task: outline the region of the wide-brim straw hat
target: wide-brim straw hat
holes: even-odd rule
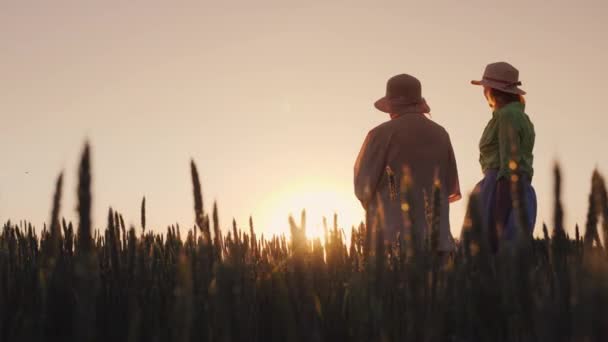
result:
[[[426,101],[422,96],[421,89],[421,84],[418,79],[410,75],[405,74],[402,74],[391,77],[387,82],[386,91],[386,95],[375,102],[374,105],[380,111],[391,114],[412,113],[430,113],[431,110]]]
[[[496,89],[503,92],[521,95],[526,95],[525,91],[519,88],[522,84],[519,78],[519,71],[509,63],[504,62],[490,63],[486,67],[483,76],[481,80],[474,80],[470,82],[474,85],[478,85]]]

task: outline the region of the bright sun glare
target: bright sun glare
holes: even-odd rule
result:
[[[315,184],[308,183],[294,186],[274,194],[267,198],[260,209],[259,219],[263,233],[267,235],[275,235],[285,234],[289,236],[288,216],[291,214],[299,225],[302,210],[306,210],[306,234],[308,238],[323,238],[324,234],[323,223],[323,217],[327,219],[329,229],[333,226],[333,219],[334,213],[338,213],[338,226],[344,230],[345,234],[350,235],[350,229],[352,225],[357,225],[364,217],[363,211],[353,194],[345,189],[341,189],[325,184]]]

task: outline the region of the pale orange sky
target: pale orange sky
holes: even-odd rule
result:
[[[608,122],[602,106],[608,83],[607,2],[586,0],[578,1],[511,1],[500,4],[494,1],[399,1],[391,2],[319,1],[291,2],[282,1],[186,2],[128,1],[0,1],[0,160],[0,221],[28,219],[40,227],[49,215],[54,179],[62,168],[67,174],[63,215],[74,218],[77,159],[86,136],[93,146],[95,225],[103,226],[109,205],[124,213],[128,222],[138,223],[141,196],[147,195],[149,223],[161,229],[176,221],[187,227],[193,223],[192,198],[188,162],[194,156],[201,174],[207,209],[216,198],[225,227],[234,215],[243,226],[251,213],[261,231],[274,232],[299,205],[316,206],[317,216],[339,210],[345,229],[361,220],[361,211],[352,191],[352,167],[366,132],[388,118],[373,108],[373,102],[384,93],[386,78],[398,73],[411,73],[420,79],[435,120],[449,130],[455,150],[463,193],[467,193],[480,178],[477,143],[490,114],[480,89],[468,83],[481,76],[485,64],[503,59],[519,67],[528,103],[527,110],[536,127],[537,136],[534,183],[539,197],[539,222],[552,220],[551,166],[555,157],[562,161],[567,225],[584,224],[590,175],[595,166],[608,173],[608,158],[605,151]],[[465,200],[453,206],[451,219],[454,236],[459,235]]]

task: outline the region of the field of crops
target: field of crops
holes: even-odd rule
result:
[[[438,216],[430,213],[432,229],[428,236],[402,235],[390,245],[384,242],[381,229],[362,226],[352,229],[348,242],[335,217],[323,240],[306,240],[304,213],[298,221],[291,219],[291,236],[260,238],[252,224],[244,230],[235,225],[228,234],[221,234],[216,207],[209,213],[205,212],[196,165],[191,163],[196,227],[187,230],[173,225],[162,236],[146,229],[145,198],[142,202],[141,226],[126,228],[121,214],[110,209],[105,229],[91,227],[91,181],[89,147],[84,148],[79,171],[79,222],[72,224],[61,219],[62,176],[58,178],[49,225],[38,232],[28,223],[6,223],[0,234],[0,341],[393,341],[608,341],[608,202],[603,178],[596,172],[592,177],[587,224],[576,236],[568,237],[563,226],[559,168],[555,168],[554,223],[544,229],[544,239],[532,239],[521,233],[515,242],[502,245],[498,254],[491,253],[476,205],[476,195],[471,196],[462,238],[454,255],[441,255],[436,252]],[[513,186],[515,208],[520,206],[517,186]],[[522,211],[519,222],[526,222]]]

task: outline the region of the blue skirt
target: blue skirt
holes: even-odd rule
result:
[[[487,227],[491,229],[495,229],[495,220],[494,213],[496,210],[497,178],[498,170],[492,169],[486,171],[484,177],[476,186],[474,192],[479,194],[479,201],[482,217]],[[524,199],[527,212],[528,221],[528,226],[531,234],[533,233],[537,214],[537,200],[535,191],[529,179],[522,179],[523,183]],[[502,239],[511,240],[515,238],[517,230],[517,214],[510,205],[507,209],[508,214],[506,220],[503,224],[504,229],[502,235]]]

